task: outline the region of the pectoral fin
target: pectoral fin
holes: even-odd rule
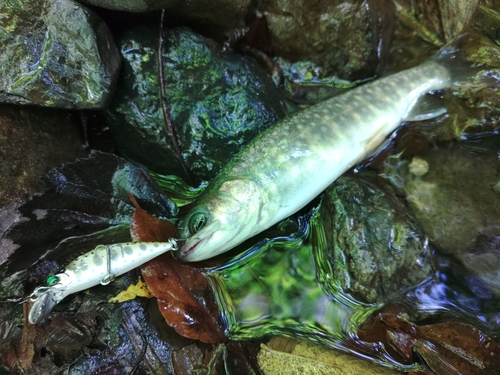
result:
[[[427,94],[417,99],[411,107],[409,111],[404,118],[403,121],[422,121],[435,118],[440,116],[447,112],[446,108],[442,106],[442,105],[437,97]]]

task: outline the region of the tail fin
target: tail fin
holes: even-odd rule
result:
[[[440,49],[430,60],[435,61],[447,68],[452,80],[453,86],[461,87],[462,89],[490,87],[500,87],[500,51],[499,47],[486,37],[474,32],[469,32],[460,36]]]

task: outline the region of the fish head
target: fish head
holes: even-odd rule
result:
[[[193,207],[179,224],[180,237],[187,240],[178,251],[177,256],[184,261],[199,261],[213,257],[229,250],[261,231],[261,227],[266,224],[266,216],[263,209],[266,202],[265,194],[260,186],[253,181],[246,179],[228,179],[211,184],[195,203]]]

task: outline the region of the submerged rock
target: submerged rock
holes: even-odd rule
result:
[[[220,46],[185,28],[165,29],[164,40],[163,70],[165,77],[164,88],[161,82],[158,67],[157,44],[157,29],[136,28],[122,36],[119,43],[124,62],[124,68],[117,92],[108,111],[109,126],[121,152],[156,172],[183,176],[192,175],[199,179],[209,179],[216,175],[222,165],[246,143],[285,114],[282,97],[262,68],[252,60],[230,51],[223,53]],[[167,125],[162,106],[162,86],[172,129]],[[180,162],[176,148],[176,142],[182,157]]]
[[[395,191],[388,186],[383,189],[376,184],[376,175],[362,172],[359,176],[344,176],[337,180],[325,193],[322,199],[320,213],[326,239],[326,251],[317,252],[318,268],[322,274],[321,278],[329,289],[328,283],[336,283],[345,292],[364,302],[371,303],[380,303],[407,287],[415,286],[429,276],[432,270],[431,261],[431,252],[427,240]]]
[[[0,3],[0,44],[2,48],[0,52],[0,102],[18,104],[32,104],[50,107],[88,109],[102,108],[108,103],[117,77],[120,64],[120,58],[111,34],[104,22],[88,9],[71,0],[43,0],[29,1],[24,0],[14,2],[6,1]]]
[[[412,174],[409,169],[409,162],[398,158],[391,158],[387,167],[387,176],[392,183],[399,187],[408,200],[410,208],[426,233],[437,249],[460,260],[468,271],[477,275],[499,295],[500,249],[498,239],[500,235],[500,203],[499,194],[494,190],[499,178],[498,147],[499,136],[495,135],[477,141],[464,144],[446,143],[432,149],[419,158],[424,159],[428,165],[428,172],[421,176]]]
[[[410,207],[425,232],[440,251],[447,254],[457,256],[473,248],[478,236],[484,233],[491,236],[490,230],[496,228],[500,232],[500,200],[494,187],[498,181],[499,168],[496,142],[498,142],[498,135],[486,140],[468,143],[469,147],[454,143],[447,143],[429,150],[425,155],[420,156],[428,165],[428,172],[422,176],[412,174],[409,169],[409,162],[396,157],[389,160],[386,173],[390,181],[400,188],[407,198]]]

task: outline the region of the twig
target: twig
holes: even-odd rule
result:
[[[163,43],[164,45],[163,34],[165,10],[163,9],[161,13],[160,28],[159,36],[158,53],[158,68],[160,80],[160,95],[162,104],[162,108],[167,132],[170,136],[172,143],[178,158],[181,164],[187,179],[190,184],[193,186],[195,185],[190,172],[182,156],[179,144],[177,135],[173,126],[168,109],[167,101],[166,96],[164,71],[163,62]]]

